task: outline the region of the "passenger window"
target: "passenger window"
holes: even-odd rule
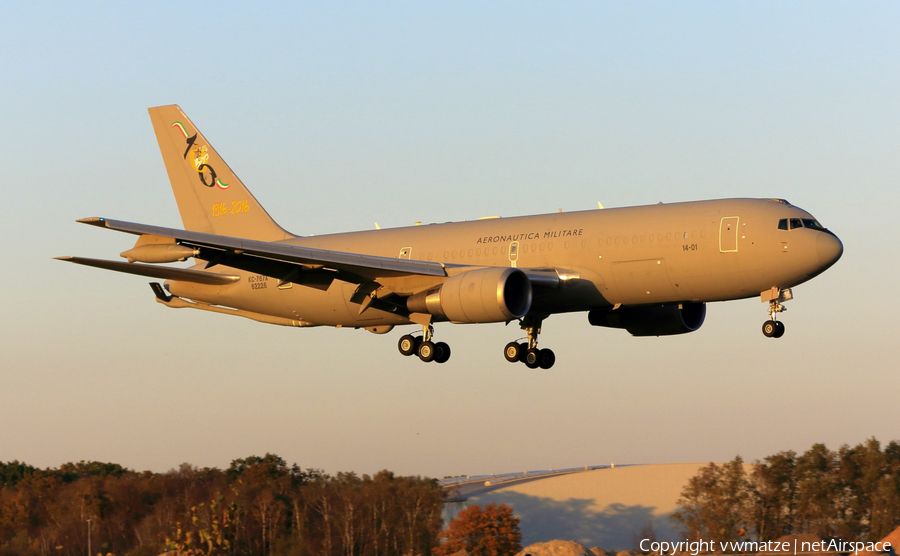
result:
[[[790,221],[790,228],[791,230],[802,227],[801,219],[797,218],[791,218]]]

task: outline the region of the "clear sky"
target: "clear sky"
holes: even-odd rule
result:
[[[900,5],[895,2],[424,3],[406,2],[229,3],[202,2],[0,2],[0,183],[3,286],[0,294],[0,461],[18,459],[43,467],[81,459],[115,461],[131,468],[164,471],[184,462],[221,468],[237,457],[274,452],[305,467],[442,476],[609,463],[751,460],[782,450],[900,438],[897,316],[900,312],[900,183]],[[450,363],[426,365],[396,352],[401,328],[384,337],[354,330],[289,329],[194,311],[172,311],[155,303],[146,279],[64,264],[51,257],[71,254],[116,259],[134,238],[77,224],[75,218],[98,216],[176,227],[181,225],[146,109],[179,103],[280,225],[304,235],[432,222],[596,208],[727,197],[783,197],[811,212],[844,241],[845,255],[835,267],[794,291],[781,341],[761,336],[766,307],[756,299],[711,305],[701,331],[671,338],[631,338],[626,332],[589,327],[585,313],[546,320],[541,343],[558,354],[552,371],[533,371],[504,361],[502,346],[521,334],[513,325],[437,326],[437,333],[454,348]]]

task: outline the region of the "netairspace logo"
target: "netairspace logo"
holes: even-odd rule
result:
[[[726,554],[766,552],[795,556],[799,553],[828,551],[849,553],[856,551],[889,552],[892,545],[888,542],[851,542],[838,539],[824,540],[812,542],[806,541],[798,543],[796,538],[793,542],[759,541],[737,541],[721,542],[700,540],[696,541],[685,540],[677,542],[659,541],[652,541],[648,539],[643,539],[640,544],[641,550],[657,553],[661,555],[673,555],[677,553],[688,554],[692,556],[712,552],[720,552]]]

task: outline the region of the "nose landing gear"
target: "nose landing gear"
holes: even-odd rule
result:
[[[405,356],[418,355],[419,359],[424,362],[429,362],[434,361],[440,363],[444,363],[449,360],[451,353],[449,345],[444,342],[432,342],[434,331],[432,325],[423,326],[423,336],[419,337],[410,335],[405,335],[401,337],[398,343],[398,348],[401,354]]]
[[[782,303],[792,299],[792,292],[790,289],[780,290],[777,288],[773,288],[761,294],[762,301],[768,301],[770,319],[763,324],[762,329],[764,336],[771,338],[781,338],[785,332],[785,326],[783,322],[777,320],[777,314],[788,310]]]
[[[782,337],[785,331],[785,327],[783,322],[774,320],[769,320],[764,323],[762,328],[763,334],[767,337],[771,337],[778,338]]]
[[[528,368],[535,369],[539,367],[543,369],[549,369],[555,364],[555,355],[553,351],[549,349],[539,349],[537,345],[542,319],[536,318],[526,317],[520,321],[521,327],[528,333],[528,342],[511,342],[504,347],[504,355],[506,360],[512,363],[519,362],[523,362]]]

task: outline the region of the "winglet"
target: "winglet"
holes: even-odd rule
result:
[[[84,218],[76,220],[77,223],[82,223],[95,226],[102,227],[106,227],[106,223],[105,218],[101,217],[87,217],[89,218]]]

